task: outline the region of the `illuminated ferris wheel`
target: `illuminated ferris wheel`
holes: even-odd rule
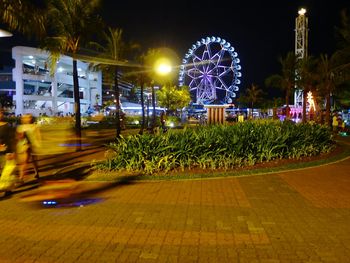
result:
[[[180,86],[185,85],[189,86],[191,94],[195,95],[197,104],[209,104],[215,101],[220,101],[224,103],[232,103],[232,100],[236,97],[236,93],[239,89],[240,80],[239,79],[242,75],[240,71],[241,70],[240,61],[237,53],[230,43],[219,37],[206,37],[197,42],[189,49],[184,58],[180,67],[179,78],[179,82]]]

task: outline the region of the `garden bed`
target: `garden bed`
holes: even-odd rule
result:
[[[310,164],[341,155],[341,145],[333,149],[335,145],[329,130],[322,126],[311,124],[294,125],[293,123],[266,122],[252,122],[231,126],[210,126],[173,133],[157,135],[137,135],[122,139],[116,144],[111,144],[105,162],[95,165],[95,175],[99,173],[103,174],[126,175],[134,175],[150,177],[189,177],[206,177],[214,174],[221,176],[238,173],[261,170],[268,171],[277,167],[293,167],[302,164]]]

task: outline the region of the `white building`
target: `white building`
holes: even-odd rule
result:
[[[49,53],[39,49],[29,47],[17,46],[12,49],[12,57],[15,61],[15,67],[13,70],[13,78],[16,88],[16,94],[13,99],[16,106],[15,115],[21,114],[30,113],[37,117],[40,114],[54,115],[61,114],[74,113],[73,80],[73,62],[71,57],[65,56],[61,56],[57,65],[55,74],[52,77],[49,72]],[[89,71],[88,63],[78,61],[79,88],[81,108],[81,113],[86,112],[88,108],[97,104],[102,105],[102,72],[97,72]]]

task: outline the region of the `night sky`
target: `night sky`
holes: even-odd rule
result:
[[[242,89],[254,82],[263,87],[264,79],[273,73],[279,73],[280,67],[277,57],[284,56],[289,51],[294,51],[295,31],[295,19],[300,8],[305,6],[309,20],[309,54],[317,56],[321,53],[331,53],[335,48],[335,26],[340,26],[340,11],[344,8],[350,9],[349,1],[341,0],[331,1],[327,0],[301,1],[296,0],[290,1],[212,1],[139,1],[119,1],[105,0],[103,16],[111,25],[123,28],[127,38],[139,42],[145,47],[167,46],[173,48],[181,58],[196,41],[207,36],[218,36],[227,40],[237,51],[241,62],[243,78]]]
[[[340,11],[345,8],[350,9],[349,0],[337,0],[331,1],[327,0],[301,1],[297,0],[289,1],[234,1],[230,0],[192,1],[124,1],[102,0],[101,16],[110,26],[122,28],[126,40],[140,43],[144,50],[163,46],[172,48],[178,55],[181,60],[187,51],[196,41],[208,36],[216,36],[226,39],[237,51],[241,62],[243,78],[242,78],[241,91],[254,82],[263,87],[264,79],[274,73],[279,73],[280,67],[277,57],[284,56],[289,51],[294,51],[295,29],[295,20],[298,10],[302,7],[306,7],[309,20],[309,54],[317,56],[321,53],[330,53],[334,51],[336,43],[335,38],[335,26],[340,26]],[[3,53],[12,45],[25,45],[24,38],[0,39],[1,48],[2,64],[6,63],[9,54]]]

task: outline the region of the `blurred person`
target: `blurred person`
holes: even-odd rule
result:
[[[14,144],[13,136],[13,132],[8,123],[4,119],[4,114],[2,110],[0,110],[0,168],[1,172],[0,177],[0,192],[5,192],[5,195],[12,188],[16,181],[17,177],[15,173],[16,169],[16,165],[15,156],[13,152],[13,142]]]
[[[238,116],[238,122],[244,122],[244,115],[240,112]]]
[[[333,119],[332,117],[332,122],[333,132],[335,132],[335,134],[338,130],[338,119],[337,114],[334,114]]]
[[[4,120],[4,113],[1,109],[0,112],[0,168],[4,168],[6,161],[5,155],[8,153],[12,153],[13,151],[13,144],[14,144],[12,128],[11,130],[9,123]]]
[[[343,124],[343,120],[341,116],[339,114],[338,119],[338,131],[341,132],[343,131],[343,127],[342,129]]]
[[[37,156],[39,149],[40,151],[41,145],[41,137],[39,129],[35,123],[34,122],[33,116],[30,114],[24,114],[21,118],[21,124],[17,126],[17,128],[16,132],[19,133],[24,133],[25,136],[28,142],[28,151],[29,157],[26,163],[26,167],[29,162],[30,158],[32,162],[34,167],[35,177],[37,180],[39,177],[39,172]]]
[[[5,158],[5,165],[2,170],[1,172],[0,179],[0,194],[3,196],[10,194],[12,189],[17,185],[18,181],[16,173],[16,169],[17,167],[14,153],[6,153]]]
[[[16,142],[17,140],[16,147],[16,162],[18,166],[19,174],[19,180],[24,183],[25,174],[30,155],[29,148],[29,142],[24,132],[17,132],[16,135]]]

